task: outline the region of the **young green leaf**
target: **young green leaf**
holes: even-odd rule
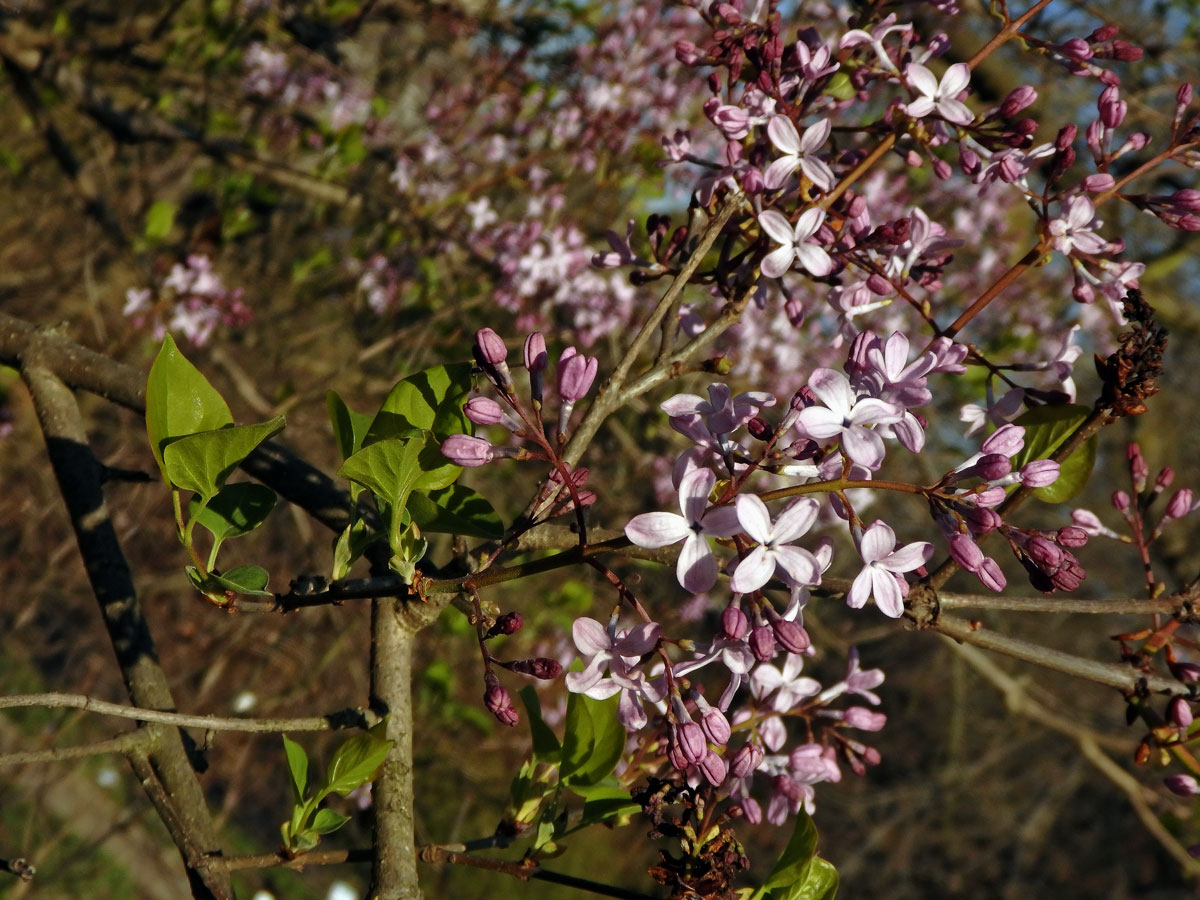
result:
[[[802,880],[810,863],[816,856],[817,832],[811,817],[802,809],[797,816],[792,834],[786,847],[767,878],[755,893],[756,900],[770,892],[775,900],[774,890],[778,888],[789,889]]]
[[[371,417],[351,409],[335,391],[329,390],[326,396],[326,404],[336,441],[343,460],[351,456],[362,447],[363,440],[372,422]]]
[[[392,438],[367,445],[347,459],[339,470],[339,475],[363,486],[397,510],[402,510],[421,473],[419,457],[424,445],[423,439]]]
[[[402,380],[395,385],[382,404],[364,439],[364,446],[389,438],[410,436],[419,431],[431,431],[440,440],[454,433],[471,433],[471,424],[461,409],[471,388],[470,363],[459,363],[432,367]]]
[[[620,758],[625,746],[626,734],[617,717],[618,696],[602,700],[596,700],[585,695],[571,693],[568,701],[562,749],[561,778],[570,786],[596,784],[612,772]]]
[[[318,811],[314,817],[310,830],[317,835],[325,835],[337,830],[351,820],[350,816],[340,814],[333,810],[326,808]]]
[[[144,236],[151,241],[157,242],[162,240],[168,236],[174,224],[177,208],[175,204],[169,201],[161,200],[151,205],[147,213],[144,230]]]
[[[300,745],[283,735],[284,748],[292,783],[294,804],[298,805],[302,804],[307,786],[308,760],[306,753]]]
[[[366,783],[373,780],[377,771],[384,761],[393,742],[369,732],[353,736],[339,747],[329,764],[324,792],[335,792],[344,796]]]
[[[223,398],[199,371],[184,357],[169,334],[165,338],[149,374],[146,390],[146,425],[151,448],[159,467],[163,470],[163,444],[171,439],[204,431],[218,429],[233,423],[233,418]]]
[[[259,596],[272,596],[270,591],[265,590],[269,580],[269,573],[265,568],[251,564],[236,567],[222,574],[211,573],[211,580],[222,587],[233,591],[239,594]]]
[[[423,532],[460,534],[465,536],[496,540],[504,534],[504,526],[491,504],[474,490],[461,484],[456,484],[446,488],[426,493],[414,492],[408,499],[407,508],[413,520]]]
[[[164,471],[171,484],[178,489],[194,491],[201,496],[203,502],[208,501],[220,490],[225,480],[244,459],[263,441],[280,431],[285,425],[284,417],[280,416],[267,422],[253,425],[233,426],[191,434],[167,442],[163,448]]]
[[[277,499],[274,492],[262,485],[246,482],[225,485],[205,506],[197,498],[193,498],[188,507],[188,515],[213,535],[214,541],[213,556],[226,538],[241,536],[259,527],[273,509]]]
[[[532,738],[533,756],[535,762],[558,763],[561,757],[561,746],[556,736],[543,719],[540,703],[536,690],[531,685],[525,685],[519,693],[526,710]]]

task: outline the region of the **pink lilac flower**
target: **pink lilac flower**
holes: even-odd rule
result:
[[[780,569],[790,584],[810,585],[819,583],[821,573],[819,563],[810,552],[802,548],[790,546],[790,542],[805,534],[816,520],[820,505],[811,498],[798,498],[783,509],[773,525],[765,503],[755,494],[743,494],[738,497],[736,506],[738,521],[747,534],[759,543],[736,567],[729,586],[736,593],[746,593],[759,589]]]
[[[775,210],[767,210],[760,214],[759,221],[763,229],[779,246],[764,258],[761,265],[762,274],[770,278],[778,278],[788,271],[796,260],[805,270],[818,277],[828,275],[834,268],[833,260],[824,249],[810,240],[824,223],[825,211],[818,207],[812,207],[804,212],[793,227],[783,215]]]
[[[870,597],[874,597],[876,605],[885,615],[898,619],[903,613],[903,598],[907,592],[907,585],[901,574],[921,567],[933,554],[933,545],[928,542],[915,542],[896,549],[895,532],[881,520],[877,520],[865,530],[859,543],[859,552],[866,565],[855,578],[847,595],[847,604],[853,608],[862,608]]]
[[[882,464],[885,454],[882,438],[866,426],[877,424],[890,424],[900,421],[904,415],[902,409],[877,398],[858,398],[845,375],[832,369],[818,368],[809,379],[809,386],[815,396],[825,405],[808,407],[800,412],[796,427],[809,437],[818,440],[840,437],[843,451],[848,458],[870,470],[877,470]]]
[[[947,121],[960,125],[969,125],[975,117],[970,109],[956,98],[968,86],[970,79],[970,68],[964,63],[958,63],[949,67],[940,82],[932,72],[923,65],[912,62],[904,72],[909,83],[921,96],[907,104],[904,111],[912,118],[923,118],[935,111]]]
[[[652,512],[635,516],[625,527],[625,534],[634,545],[646,548],[657,548],[684,541],[677,563],[677,577],[681,586],[694,593],[701,593],[710,589],[716,582],[718,567],[707,540],[707,536],[728,537],[741,530],[736,512],[731,506],[707,509],[709,495],[716,481],[715,473],[705,468],[697,468],[684,476],[679,485],[679,502],[682,515],[665,512]]]
[[[1066,256],[1074,250],[1087,254],[1096,254],[1105,252],[1109,246],[1107,241],[1093,231],[1090,227],[1095,219],[1095,210],[1092,201],[1084,195],[1077,195],[1063,202],[1063,215],[1049,222],[1048,231],[1053,238],[1052,244],[1054,248]]]
[[[817,187],[827,191],[832,188],[835,178],[831,169],[815,155],[829,138],[832,126],[830,119],[823,119],[806,129],[802,138],[790,118],[778,114],[771,119],[767,126],[768,136],[776,148],[785,154],[771,163],[766,172],[764,178],[766,189],[773,190],[782,187],[798,166]]]
[[[621,692],[617,715],[627,730],[636,731],[647,723],[643,700],[658,704],[665,695],[660,685],[646,676],[638,667],[642,657],[656,647],[662,628],[658,623],[644,623],[628,629],[618,630],[614,621],[606,628],[594,619],[580,617],[572,626],[572,635],[578,649],[586,657],[584,670],[567,673],[565,680],[568,690],[598,699],[605,699]],[[608,678],[603,677],[606,668],[610,674]]]

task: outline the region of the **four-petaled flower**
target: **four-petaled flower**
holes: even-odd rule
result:
[[[913,118],[923,118],[936,110],[945,120],[958,125],[969,125],[975,117],[970,109],[956,98],[969,85],[970,69],[966,63],[958,63],[949,67],[939,82],[935,75],[923,65],[911,63],[904,72],[910,86],[921,95],[906,105],[905,113]]]
[[[895,531],[881,520],[876,520],[863,534],[859,544],[859,552],[866,565],[854,580],[847,596],[847,605],[860,609],[873,595],[877,607],[885,614],[898,619],[903,613],[903,598],[908,591],[901,574],[921,567],[933,554],[933,545],[928,542],[915,542],[896,549]]]
[[[625,534],[633,544],[645,548],[657,548],[684,541],[677,563],[677,577],[680,585],[693,593],[702,593],[715,585],[718,568],[706,536],[728,537],[740,531],[737,514],[733,507],[717,507],[706,511],[709,495],[716,481],[714,473],[706,468],[697,468],[685,475],[679,484],[679,499],[682,515],[665,512],[652,512],[636,516],[625,526]]]
[[[737,516],[742,529],[759,544],[736,567],[729,586],[736,593],[747,593],[763,586],[775,574],[777,567],[791,584],[806,585],[819,584],[822,569],[815,557],[807,550],[788,544],[807,532],[815,521],[820,505],[811,498],[798,498],[782,510],[773,526],[765,503],[755,494],[743,494],[738,497],[736,506]]]
[[[767,128],[768,136],[775,147],[784,152],[784,156],[772,162],[765,173],[764,180],[767,189],[774,190],[782,187],[797,167],[818,187],[825,191],[831,189],[835,180],[834,174],[827,164],[814,155],[829,138],[832,126],[830,119],[823,119],[806,129],[802,138],[790,118],[777,114],[769,122]]]
[[[759,222],[762,228],[779,246],[764,258],[761,264],[762,275],[772,278],[780,277],[791,268],[794,261],[798,261],[802,267],[815,276],[819,277],[829,274],[834,268],[833,260],[825,250],[810,240],[824,222],[826,212],[818,207],[812,207],[804,212],[793,227],[781,213],[775,210],[766,210],[759,215]]]
[[[643,699],[657,704],[664,696],[662,688],[637,668],[643,656],[654,649],[662,632],[659,623],[644,623],[629,629],[618,631],[614,622],[606,629],[600,622],[581,616],[572,626],[572,635],[579,651],[587,657],[583,671],[569,672],[564,679],[568,690],[597,699],[605,699],[619,692],[618,717],[627,730],[638,730],[648,722],[642,703]],[[602,677],[607,667],[610,677]]]
[[[1077,195],[1063,202],[1063,215],[1051,221],[1048,226],[1049,234],[1054,237],[1053,248],[1066,255],[1075,250],[1088,254],[1103,253],[1108,247],[1108,242],[1089,228],[1095,217],[1095,210],[1092,202],[1087,196]]]
[[[871,470],[879,469],[885,455],[882,438],[865,426],[900,422],[903,417],[904,409],[877,398],[858,398],[844,374],[828,368],[817,368],[808,382],[812,392],[825,406],[812,406],[800,411],[796,426],[808,436],[817,440],[840,437],[843,453],[851,460]]]

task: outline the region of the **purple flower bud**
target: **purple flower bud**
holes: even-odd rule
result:
[[[1144,50],[1123,40],[1114,40],[1112,46],[1112,54],[1113,58],[1119,61],[1133,62],[1141,59],[1144,54]]]
[[[764,751],[754,743],[748,743],[740,748],[733,756],[731,768],[735,778],[745,778],[750,776],[764,760]]]
[[[1026,487],[1035,488],[1045,487],[1052,484],[1058,479],[1060,467],[1059,463],[1053,460],[1045,459],[1031,461],[1020,470],[1021,483]]]
[[[968,571],[975,572],[982,564],[985,557],[976,543],[968,534],[956,534],[949,540],[949,547],[951,555],[958,564]]]
[[[1068,124],[1061,127],[1056,136],[1054,144],[1057,151],[1064,151],[1070,148],[1077,135],[1078,128],[1073,124]]]
[[[1063,551],[1058,545],[1040,536],[1035,536],[1028,541],[1025,549],[1032,560],[1041,568],[1050,571],[1058,569],[1063,561]]]
[[[1189,703],[1184,697],[1174,697],[1168,705],[1167,717],[1170,722],[1181,729],[1186,729],[1193,723],[1194,717]]]
[[[1191,511],[1193,503],[1193,492],[1187,487],[1176,492],[1169,501],[1166,513],[1167,518],[1174,519],[1178,519],[1184,517]]]
[[[1200,664],[1177,661],[1173,663],[1168,663],[1168,667],[1171,672],[1177,679],[1186,683],[1191,683],[1200,682]]]
[[[667,754],[668,760],[673,767],[681,772],[685,772],[690,764],[684,755],[677,741],[672,740],[669,743]]]
[[[984,454],[998,453],[1010,458],[1021,450],[1024,446],[1024,427],[1008,423],[999,428],[982,443],[981,450]]]
[[[1037,98],[1037,92],[1032,86],[1024,85],[1012,90],[1001,105],[999,111],[999,115],[1004,118],[1011,118],[1030,106]]]
[[[598,364],[596,357],[587,357],[577,353],[574,347],[567,347],[560,357],[557,370],[557,384],[559,396],[566,402],[572,403],[586,396],[596,376]]]
[[[1118,490],[1113,493],[1111,502],[1118,511],[1123,513],[1129,509],[1131,503],[1129,494],[1122,490]]]
[[[1009,457],[1001,453],[985,453],[976,463],[975,468],[979,477],[986,481],[993,481],[1003,478],[1011,473],[1012,467]]]
[[[887,718],[885,714],[873,711],[864,707],[856,706],[845,709],[844,722],[851,727],[866,731],[880,731],[886,723]]]
[[[805,629],[793,621],[781,619],[772,624],[775,640],[789,652],[795,654],[801,654],[811,646],[811,641]]]
[[[509,694],[493,674],[489,673],[485,678],[486,686],[484,701],[486,707],[503,725],[514,726],[519,722],[519,717],[512,704]]]
[[[980,491],[973,495],[974,502],[980,506],[987,507],[995,506],[1002,502],[1006,497],[1006,493],[1003,487],[993,487]]]
[[[495,331],[489,328],[483,328],[476,332],[476,346],[477,355],[480,361],[495,366],[499,366],[505,362],[507,355],[507,350],[503,341]]]
[[[493,625],[485,635],[489,638],[498,635],[510,635],[516,633],[523,626],[523,618],[520,613],[514,611],[502,615],[498,617]]]
[[[695,44],[689,41],[683,40],[678,40],[675,44],[675,55],[677,60],[684,65],[694,65],[700,60],[700,55]]]
[[[742,640],[749,631],[750,627],[748,617],[740,608],[732,605],[726,607],[722,614],[722,627],[725,634],[732,640]]]
[[[968,148],[963,147],[960,152],[960,167],[965,174],[969,176],[975,175],[981,168],[981,161],[978,155],[973,151]]]
[[[700,762],[708,751],[703,731],[699,725],[694,722],[686,721],[679,725],[675,730],[675,742],[683,756],[690,766]]]
[[[1072,290],[1072,297],[1076,302],[1084,304],[1090,304],[1094,302],[1095,298],[1095,294],[1093,288],[1088,283],[1081,281],[1076,281]]]
[[[762,193],[765,188],[765,182],[763,174],[759,169],[752,167],[748,167],[741,175],[741,184],[744,191],[750,195],[754,195]]]
[[[1053,574],[1050,579],[1054,589],[1064,591],[1073,591],[1078,588],[1086,576],[1086,572],[1077,565],[1061,568]]]
[[[1186,774],[1176,774],[1164,778],[1164,785],[1173,793],[1182,797],[1193,797],[1200,793],[1200,785],[1194,777]]]
[[[562,674],[562,666],[557,660],[539,657],[521,660],[517,660],[507,664],[507,668],[516,673],[526,675],[543,680],[554,680]]]
[[[981,565],[975,574],[982,584],[988,589],[998,593],[1006,588],[1006,578],[995,559],[988,557],[983,560]]]
[[[933,166],[934,173],[939,179],[944,181],[949,179],[953,172],[951,166],[943,160],[935,159]]]
[[[717,708],[710,706],[701,713],[700,725],[708,741],[714,744],[723,746],[727,744],[731,735],[731,727],[726,717]]]
[[[714,787],[719,786],[725,781],[727,774],[727,767],[723,758],[710,749],[698,764],[700,769],[704,776]]]
[[[772,780],[772,786],[777,793],[781,794],[794,804],[803,801],[803,793],[798,783],[790,776],[781,774],[776,776]]]
[[[504,412],[500,404],[490,398],[484,397],[474,397],[467,401],[463,408],[465,414],[468,419],[476,424],[486,426],[498,424],[504,419]]]
[[[993,510],[981,507],[975,507],[965,511],[963,515],[972,533],[978,537],[989,533],[1000,527],[1003,523],[1002,517]]]
[[[1139,446],[1136,442],[1131,442],[1127,448],[1127,458],[1132,479],[1138,491],[1144,488],[1149,473],[1149,469]]]
[[[1089,536],[1087,531],[1082,528],[1075,525],[1061,527],[1057,533],[1057,541],[1063,548],[1074,549],[1086,545]]]
[[[525,368],[531,373],[540,372],[546,368],[548,358],[545,339],[541,332],[533,332],[527,336],[524,346],[523,355]]]
[[[1115,184],[1115,180],[1112,175],[1105,173],[1095,173],[1084,178],[1082,184],[1085,190],[1089,192],[1096,193],[1106,191],[1112,188]]]
[[[1176,99],[1177,106],[1186,107],[1191,103],[1193,91],[1192,84],[1184,82],[1177,90]]]
[[[776,656],[776,641],[774,633],[770,627],[765,625],[758,625],[751,631],[748,643],[753,654],[760,662],[767,662]]]
[[[441,453],[455,464],[466,467],[482,466],[494,458],[494,449],[486,439],[462,434],[450,435],[442,444]]]
[[[1091,48],[1087,41],[1081,38],[1073,38],[1060,45],[1059,50],[1065,55],[1079,61],[1086,61],[1091,58],[1092,54]]]
[[[770,439],[774,433],[774,429],[766,420],[759,416],[755,416],[747,422],[747,429],[750,435],[756,440],[765,441]]]
[[[883,276],[877,273],[873,273],[866,281],[866,286],[871,292],[877,296],[887,296],[893,292],[893,288],[890,282]]]
[[[1103,43],[1108,41],[1115,37],[1119,32],[1119,27],[1115,25],[1104,25],[1096,28],[1089,36],[1088,40],[1093,43]]]

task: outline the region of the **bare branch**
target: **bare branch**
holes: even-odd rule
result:
[[[76,746],[30,751],[24,751],[0,754],[0,768],[21,765],[59,762],[74,759],[80,759],[113,753],[127,755],[133,752],[146,752],[158,736],[150,730],[138,729],[111,739]]]

